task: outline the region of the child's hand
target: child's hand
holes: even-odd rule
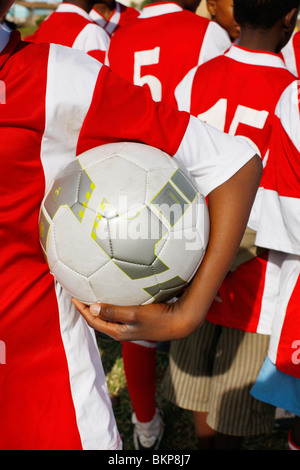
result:
[[[141,340],[164,341],[182,338],[188,336],[197,326],[196,321],[199,321],[199,317],[193,312],[188,310],[182,301],[178,301],[174,303],[160,304],[153,304],[141,306],[129,306],[123,307],[106,304],[94,304],[90,307],[81,303],[77,299],[73,299],[73,303],[86,320],[90,327],[118,341],[128,341]]]

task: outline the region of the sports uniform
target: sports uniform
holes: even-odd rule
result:
[[[245,136],[251,141],[261,156],[265,168],[260,189],[249,222],[249,227],[245,235],[250,236],[250,242],[243,244],[234,266],[221,285],[219,292],[222,302],[214,301],[208,313],[206,319],[211,323],[227,328],[265,335],[271,335],[275,326],[274,319],[279,293],[282,289],[282,266],[286,259],[286,253],[291,253],[291,239],[289,248],[283,249],[289,242],[289,227],[275,217],[280,210],[271,190],[267,195],[272,199],[267,206],[263,200],[266,196],[263,185],[270,189],[269,168],[274,174],[274,159],[280,149],[290,162],[295,162],[299,154],[299,139],[296,112],[290,98],[298,96],[292,91],[296,83],[295,78],[287,69],[279,56],[271,53],[253,51],[234,45],[225,54],[191,70],[177,88],[175,93],[179,108],[185,110],[214,126],[230,134]],[[237,420],[240,424],[241,420],[234,417],[235,409],[231,407],[229,422],[220,424],[220,416],[209,417],[207,422],[220,433],[243,435],[265,431],[265,417],[261,414],[261,428],[257,427],[260,409],[251,428],[248,421],[245,429],[230,427]],[[180,372],[182,363],[176,357],[173,374],[175,378],[172,385],[177,382],[176,396],[181,394]],[[254,354],[255,362],[260,365],[251,378],[253,385],[269,347],[267,342],[261,350],[260,363]],[[245,383],[237,385],[249,394],[252,382],[245,376]],[[182,361],[189,347],[189,340],[185,340],[186,346],[181,352]],[[284,125],[287,129],[285,145],[281,141]],[[215,70],[222,70],[222,83],[216,75]],[[281,168],[282,175],[289,168],[284,161]],[[293,226],[293,218],[290,213],[286,215],[290,225]],[[293,188],[297,187],[294,176],[289,181]],[[180,343],[174,346],[174,357],[179,354],[176,350],[180,348]],[[272,243],[267,244],[266,237],[268,231]],[[268,354],[273,350],[273,335]],[[203,381],[200,376],[199,390]],[[273,359],[278,365],[278,360],[273,355]],[[252,354],[250,348],[246,357]],[[238,388],[235,382],[231,388]],[[296,206],[287,204],[290,209]],[[288,285],[293,288],[293,281]],[[174,394],[171,390],[171,395],[174,400]],[[193,386],[189,382],[188,389]]]
[[[218,25],[183,8],[172,2],[147,5],[136,19],[116,32],[111,39],[108,55],[108,61],[112,70],[137,85],[146,86],[150,89],[153,98],[157,101],[163,100],[175,106],[174,93],[175,88],[180,81],[191,68],[224,52],[231,44],[229,37],[225,31]]]
[[[139,11],[135,8],[124,5],[122,3],[116,2],[115,7],[111,13],[109,19],[107,20],[93,7],[89,14],[92,20],[100,26],[111,36],[115,31],[117,29],[128,22],[130,20],[137,17],[139,15]]]
[[[287,67],[294,75],[298,77],[300,73],[300,31],[294,33],[286,46],[281,50],[281,54],[285,63]]]
[[[286,255],[281,265],[281,273],[278,298],[275,315],[272,328],[269,352],[255,384],[251,391],[252,395],[262,401],[289,411],[299,418],[300,414],[300,339],[299,316],[300,286],[300,241],[298,228],[299,224],[299,162],[300,142],[299,81],[293,83],[286,91],[282,98],[281,107],[284,111],[287,105],[291,107],[290,113],[286,114],[282,129],[274,143],[277,147],[276,157],[270,161],[265,170],[263,187],[258,191],[260,205],[256,215],[257,243],[270,249],[285,251]],[[291,432],[289,432],[288,440],[290,449],[299,450],[299,446],[292,445]],[[292,133],[293,137],[292,146],[289,137]]]
[[[55,44],[33,44],[21,42],[19,32],[8,33],[0,27],[0,80],[5,86],[5,99],[0,106],[0,122],[2,167],[1,202],[1,241],[4,248],[1,259],[0,282],[2,295],[1,310],[1,345],[5,345],[6,361],[0,368],[0,449],[117,449],[121,447],[94,333],[71,303],[71,299],[54,281],[48,270],[39,245],[38,228],[39,207],[46,188],[61,167],[86,150],[101,144],[122,140],[136,140],[162,148],[179,159],[197,177],[204,194],[229,177],[249,160],[254,152],[244,143],[234,140],[236,153],[223,134],[220,142],[222,153],[226,147],[233,164],[222,168],[223,157],[213,149],[211,130],[185,113],[181,115],[163,105],[154,103],[143,90],[112,74],[110,70],[86,54]],[[206,150],[211,148],[209,164]]]
[[[295,77],[288,72],[284,64],[278,55],[269,53],[252,51],[233,45],[227,53],[196,69],[191,70],[175,91],[179,109],[187,110],[201,119],[230,134],[243,135],[250,139],[262,158],[264,165],[267,165],[271,147],[282,125],[280,119],[284,119],[290,108],[282,109],[280,99],[287,88],[295,81]],[[279,261],[275,261],[268,265],[269,254],[265,252],[238,267],[231,275],[227,277],[220,292],[223,300],[222,304],[214,303],[207,319],[227,326],[253,332],[270,334],[273,315],[273,308],[267,308],[262,302],[264,289],[268,289],[269,295],[276,295],[276,290],[272,293],[271,289],[276,289],[276,280],[280,274],[276,267]],[[222,82],[221,87],[212,79],[214,72],[217,68],[222,69]],[[247,81],[247,76],[249,81],[256,83],[254,94],[248,93],[252,88]],[[272,80],[273,85],[271,91],[267,85]],[[243,315],[239,314],[241,303],[243,307]],[[257,229],[256,224],[251,223],[250,228]],[[280,110],[281,116],[275,114],[276,109]],[[244,83],[242,90],[238,83]],[[254,205],[253,214],[254,219],[256,209]],[[276,72],[276,80],[273,79]]]
[[[276,314],[272,325],[269,358],[279,371],[300,379],[299,347],[300,331],[298,316],[298,312],[300,289],[300,238],[298,229],[299,225],[300,194],[299,179],[300,170],[299,165],[300,139],[299,82],[296,80],[285,90],[276,109],[276,116],[281,119],[282,126],[278,131],[273,143],[275,151],[271,154],[275,156],[268,161],[257,197],[255,208],[249,222],[257,232],[256,244],[277,252],[282,251],[285,255],[282,263]]]
[[[112,70],[133,83],[140,86],[145,86],[150,92],[153,99],[157,101],[163,101],[177,107],[174,95],[175,87],[192,67],[220,54],[230,47],[231,41],[226,32],[218,25],[183,8],[175,2],[163,2],[146,5],[138,17],[114,33],[111,39],[108,55],[108,62]],[[156,360],[156,348],[154,343],[146,342],[139,342],[135,344],[126,341],[123,345],[123,359],[129,392],[138,421],[148,423],[152,421],[154,414],[158,415],[155,402],[156,386],[155,378]],[[145,440],[149,447],[151,439],[158,445],[157,440],[153,437]],[[143,372],[143,379],[140,373],[136,374],[137,369]],[[137,366],[137,356],[140,360]]]
[[[108,34],[101,28],[93,22],[86,11],[76,5],[63,2],[58,7],[46,20],[44,20],[34,34],[28,39],[32,42],[37,43],[45,42],[59,44],[83,51],[87,53],[101,62],[104,63],[110,40]]]

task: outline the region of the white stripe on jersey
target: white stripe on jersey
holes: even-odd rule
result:
[[[61,334],[66,354],[70,377],[70,384],[75,410],[78,428],[84,450],[100,450],[121,449],[121,441],[117,429],[109,395],[107,384],[95,336],[94,330],[90,328],[71,302],[69,294],[57,284],[56,292],[59,304]]]
[[[232,46],[229,50],[225,55],[230,58],[239,62],[251,65],[259,66],[260,65],[264,67],[267,66],[278,68],[286,69],[285,65],[282,59],[274,54],[266,52],[257,52],[253,53],[253,51]]]
[[[57,173],[57,168],[60,168],[70,162],[76,156],[74,151],[76,147],[80,131],[91,102],[98,74],[102,66],[100,63],[79,51],[73,50],[70,55],[70,49],[63,46],[51,44],[49,54],[46,105],[46,125],[41,148],[41,158],[44,170],[46,181],[46,190]],[[78,74],[81,61],[83,62],[82,71]]]
[[[61,333],[68,365],[71,391],[76,414],[77,422],[83,448],[89,450],[101,450],[113,448],[120,448],[120,441],[112,410],[108,391],[99,353],[95,339],[94,332],[90,330],[72,304],[70,295],[58,286],[56,292],[59,308]],[[48,186],[60,167],[66,164],[76,157],[75,152],[80,131],[90,105],[98,75],[102,65],[97,61],[80,52],[58,45],[51,45],[49,54],[46,105],[46,125],[41,148],[41,158],[47,185]],[[77,73],[83,59],[81,74]]]
[[[198,65],[200,65],[223,53],[226,48],[229,49],[231,45],[231,41],[229,36],[225,30],[216,23],[211,21],[208,25],[203,41],[198,61]]]
[[[121,16],[120,9],[120,4],[118,3],[116,3],[116,8],[113,14],[110,18],[108,23],[105,29],[109,35],[113,35],[112,34],[116,28],[117,25],[119,24]]]
[[[92,51],[102,51],[106,53],[108,49],[110,41],[108,34],[100,27],[96,24],[87,24],[81,31],[76,38],[73,44],[72,48],[88,53]]]
[[[149,18],[166,14],[174,13],[182,11],[183,9],[182,7],[174,3],[169,2],[171,3],[152,4],[148,5],[145,6],[138,17],[139,19],[148,18]]]
[[[195,66],[195,67],[191,69],[177,86],[175,90],[175,96],[179,110],[182,111],[190,112],[191,105],[192,87],[194,79],[195,74],[199,66]]]
[[[100,14],[94,9],[92,9],[89,14],[90,18],[101,27],[103,28],[106,26],[107,22],[104,17]]]
[[[255,213],[253,209],[248,225],[257,232],[255,244],[266,248],[281,251],[292,254],[300,255],[299,217],[300,211],[300,200],[296,198],[281,196],[275,191],[259,188],[255,203]],[[255,214],[259,214],[259,220],[255,223]],[[270,207],[273,209],[270,214]]]
[[[286,132],[298,151],[300,151],[300,109],[299,80],[296,80],[290,84],[283,93],[276,107],[275,113],[280,120]]]
[[[281,51],[281,53],[284,59],[284,61],[288,70],[296,76],[298,76],[299,72],[297,68],[297,64],[293,41],[296,33],[295,31],[287,44]]]

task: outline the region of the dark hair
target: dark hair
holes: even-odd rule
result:
[[[234,15],[237,22],[241,26],[249,26],[256,29],[268,29],[271,27],[285,15],[294,8],[298,8],[300,4],[300,0],[234,0]]]

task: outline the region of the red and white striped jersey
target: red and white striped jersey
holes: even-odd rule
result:
[[[300,73],[300,31],[294,33],[289,41],[285,47],[281,50],[281,54],[285,63],[287,68],[296,76],[299,77]]]
[[[298,81],[286,68],[280,57],[275,54],[247,50],[233,45],[227,53],[214,59],[198,68],[191,70],[177,88],[175,93],[179,109],[187,111],[217,128],[230,134],[244,136],[248,139],[261,155],[265,169],[254,207],[248,225],[257,232],[256,245],[293,254],[300,254],[300,237],[297,229],[287,222],[292,219],[292,213],[300,213],[298,174],[299,163],[298,154],[300,146],[299,133],[299,102]],[[275,200],[270,191],[262,190],[273,186],[276,174],[280,194],[288,199]],[[215,69],[222,70],[222,82],[215,73]],[[268,209],[267,197],[271,198],[272,210]],[[276,208],[277,218],[269,220]],[[286,220],[279,216],[279,212],[286,213]],[[284,148],[284,153],[277,152],[278,148]],[[264,204],[260,203],[264,193]],[[274,230],[274,220],[276,220],[276,230]],[[276,173],[274,168],[281,169]],[[274,166],[275,157],[277,161]]]
[[[108,54],[108,61],[112,70],[137,85],[144,86],[149,89],[154,100],[158,101],[163,100],[175,106],[174,91],[176,86],[191,68],[221,54],[230,47],[231,43],[228,35],[219,25],[182,8],[177,4],[170,2],[151,4],[146,6],[138,17],[129,24],[121,28],[112,36]]]
[[[39,208],[46,189],[61,167],[86,150],[105,143],[128,140],[141,142],[158,147],[174,156],[194,174],[204,193],[221,184],[246,163],[255,154],[249,146],[207,127],[197,119],[163,104],[154,102],[143,88],[135,87],[86,54],[55,44],[33,44],[21,42],[19,32],[9,33],[0,28],[0,83],[5,90],[0,105],[0,127],[2,164],[0,197],[1,223],[0,238],[3,249],[0,264],[1,307],[0,312],[0,342],[6,349],[6,363],[0,366],[0,449],[119,449],[121,444],[111,406],[104,373],[94,333],[74,307],[68,294],[55,283],[47,267],[39,244],[38,225]]]
[[[299,100],[300,93],[299,80],[292,83],[283,94],[276,108],[276,116],[281,116],[282,126],[279,130],[273,142],[275,149],[270,151],[270,157],[263,176],[262,185],[258,192],[256,212],[252,218],[257,228],[256,243],[274,249],[269,253],[278,253],[280,249],[285,255],[281,265],[281,272],[278,299],[271,334],[269,350],[269,356],[271,360],[281,372],[300,378],[300,330],[299,313],[300,291],[300,238],[299,233],[300,211],[300,158],[300,123]]]
[[[93,22],[86,11],[79,7],[73,4],[64,3],[60,4],[56,10],[49,17],[44,20],[34,34],[28,39],[32,42],[37,43],[53,43],[62,45],[85,52],[103,63],[104,63],[110,40],[109,35],[100,27]]]
[[[256,243],[267,248],[295,255],[300,255],[300,236],[298,228],[300,221],[300,187],[299,183],[300,165],[300,116],[299,107],[300,85],[299,80],[295,80],[286,88],[276,106],[275,115],[281,125],[277,127],[276,134],[272,138],[270,153],[252,213],[249,222],[257,232]]]
[[[116,1],[114,10],[111,12],[110,16],[107,20],[93,7],[89,14],[91,19],[104,29],[110,36],[115,32],[115,30],[122,26],[132,19],[137,17],[139,15],[139,11],[135,8],[124,5]]]
[[[263,176],[249,221],[249,227],[256,231],[256,245],[265,248],[265,252],[241,265],[226,277],[220,289],[222,303],[214,302],[207,316],[209,321],[229,327],[266,334],[275,334],[280,337],[274,322],[278,317],[276,312],[283,296],[287,304],[294,287],[290,284],[290,296],[286,297],[287,289],[282,287],[283,279],[282,267],[288,253],[297,259],[300,254],[300,237],[299,233],[300,213],[299,157],[300,141],[299,97],[297,80],[286,68],[280,57],[274,54],[247,50],[234,45],[226,54],[190,71],[177,88],[176,95],[179,109],[188,110],[194,115],[221,130],[233,135],[246,137],[261,155],[264,166]],[[219,70],[217,77],[215,70]]]
[[[272,326],[269,349],[268,354],[270,359],[276,366],[279,371],[300,379],[300,334],[299,315],[300,293],[300,256],[286,254],[281,263],[281,272],[278,299],[276,306],[276,310]],[[279,253],[274,251],[271,253]]]

